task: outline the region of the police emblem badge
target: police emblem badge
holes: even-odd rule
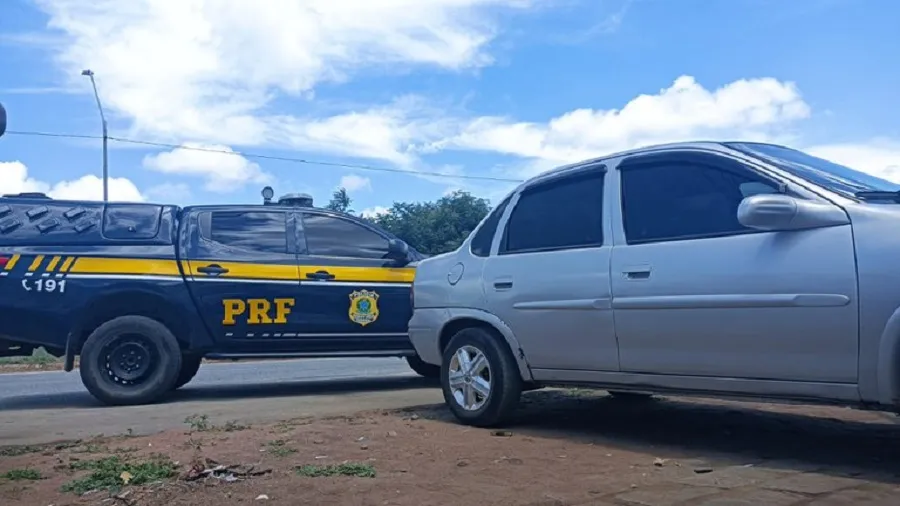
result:
[[[350,320],[362,326],[370,324],[377,320],[379,313],[377,302],[380,295],[374,291],[364,290],[352,291],[349,296],[350,300],[349,315]]]

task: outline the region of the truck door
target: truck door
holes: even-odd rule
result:
[[[304,312],[300,316],[305,332],[302,347],[310,351],[327,348],[336,353],[394,354],[398,351],[412,351],[408,335],[408,323],[411,316],[410,290],[415,270],[409,267],[399,267],[387,258],[389,238],[363,223],[340,215],[314,210],[304,211],[297,216],[301,239],[298,243],[302,307]]]
[[[199,209],[192,213],[191,237],[184,267],[192,293],[211,332],[223,347],[221,352],[246,353],[274,353],[291,349],[284,342],[302,331],[300,320],[294,316],[300,309],[297,298],[300,287],[293,214],[284,210],[251,208],[239,209]]]

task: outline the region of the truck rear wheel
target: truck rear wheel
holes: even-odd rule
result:
[[[196,375],[199,370],[203,357],[188,355],[182,357],[182,364],[180,372],[176,381],[173,387],[173,390],[180,388],[190,382]]]
[[[115,318],[104,323],[92,332],[83,345],[80,357],[80,375],[85,386],[94,397],[107,405],[133,405],[153,403],[172,390],[182,369],[182,354],[176,338],[166,326],[155,320],[143,316],[129,315]]]

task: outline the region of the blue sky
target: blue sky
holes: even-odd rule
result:
[[[337,185],[348,185],[356,210],[374,212],[396,201],[431,200],[457,188],[497,201],[514,183],[467,179],[459,175],[518,180],[560,164],[646,144],[691,139],[745,138],[783,142],[900,182],[900,121],[897,114],[900,67],[894,63],[900,35],[890,21],[900,19],[900,3],[883,0],[717,0],[302,0],[264,3],[239,0],[130,0],[6,0],[0,3],[0,97],[10,113],[10,130],[97,135],[101,128],[89,81],[79,75],[82,67],[94,70],[113,136],[136,140],[416,172],[408,174],[290,162],[112,142],[110,152],[111,196],[116,199],[195,203],[258,202],[261,187],[270,183],[278,194],[306,190],[322,204]],[[0,191],[41,190],[59,198],[99,198],[100,141],[11,135],[0,139]]]

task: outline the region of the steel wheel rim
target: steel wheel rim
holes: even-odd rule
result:
[[[492,378],[490,364],[484,352],[474,346],[467,345],[458,349],[450,360],[448,377],[449,388],[452,396],[457,404],[466,411],[476,411],[482,408],[490,397],[492,390]]]
[[[100,358],[101,366],[110,382],[119,385],[128,386],[139,385],[148,379],[152,374],[158,360],[158,356],[151,342],[143,336],[131,334],[118,336],[105,346]]]

